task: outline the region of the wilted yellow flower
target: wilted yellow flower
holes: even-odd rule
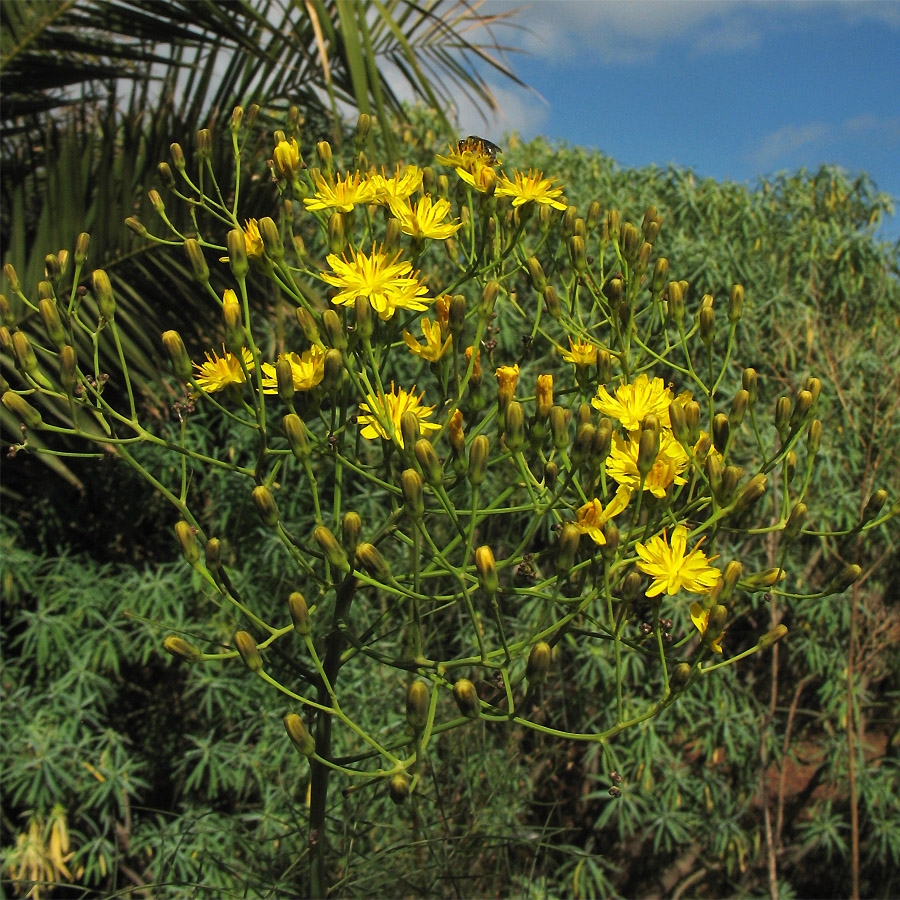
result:
[[[412,411],[419,420],[420,431],[424,434],[439,429],[439,425],[424,421],[434,412],[434,406],[423,406],[421,402],[424,391],[417,397],[413,396],[415,385],[409,393],[401,388],[395,388],[393,381],[390,394],[377,396],[369,394],[364,402],[359,403],[360,414],[357,421],[362,427],[360,433],[363,438],[374,439],[378,437],[389,440],[393,436],[402,448],[403,444],[400,422],[403,412]],[[392,425],[393,434],[389,434],[386,428],[387,422]]]
[[[278,170],[283,176],[288,177],[297,172],[300,164],[300,152],[296,139],[292,138],[290,142],[283,140],[279,141],[275,148],[273,156],[275,165]]]
[[[238,357],[226,350],[223,345],[223,356],[219,357],[214,350],[206,353],[206,362],[193,364],[197,372],[195,376],[195,383],[206,392],[211,393],[223,390],[232,384],[237,385],[243,384],[246,379]],[[254,363],[252,355],[248,349],[243,348],[242,353],[245,367],[248,372],[253,369]]]
[[[692,622],[701,635],[705,635],[711,610],[704,610],[700,603],[693,601],[690,607],[690,614]],[[715,652],[722,653],[721,642],[724,636],[724,631],[709,645]]]
[[[498,397],[501,407],[504,408],[514,397],[516,387],[519,373],[519,368],[516,363],[512,366],[501,366],[497,368],[495,374],[498,380]]]
[[[343,212],[350,212],[354,206],[374,202],[375,198],[375,186],[367,179],[361,179],[360,173],[356,172],[352,174],[348,172],[344,178],[326,180],[319,172],[314,175],[316,191],[313,197],[304,198],[303,202],[309,210],[335,210]]]
[[[480,348],[476,351],[471,345],[465,349],[465,355],[467,367],[471,361],[474,352],[475,360],[473,367],[472,376],[475,379],[480,379],[482,375],[480,360]]]
[[[689,458],[684,450],[667,429],[660,433],[660,449],[656,461],[644,481],[643,490],[649,491],[655,496],[663,498],[670,484],[682,485],[687,481],[681,474],[689,463]],[[637,434],[624,440],[618,433],[614,433],[610,453],[606,463],[606,471],[616,482],[635,490],[640,489],[641,479],[637,464],[639,445]]]
[[[708,564],[711,560],[699,549],[699,545],[686,553],[687,528],[680,524],[674,530],[670,544],[664,531],[662,535],[656,535],[645,543],[638,542],[635,547],[640,559],[636,567],[654,579],[645,594],[650,598],[664,593],[674,595],[683,589],[695,593],[704,594],[710,591],[719,578],[720,570]]]
[[[439,240],[445,240],[454,235],[462,225],[442,222],[451,211],[449,200],[439,199],[434,201],[426,194],[420,198],[414,208],[410,202],[391,202],[390,208],[395,217],[400,221],[402,232],[416,238],[429,238]]]
[[[414,354],[426,360],[434,362],[440,359],[446,352],[453,339],[449,336],[441,343],[441,327],[438,321],[432,322],[426,318],[421,318],[421,325],[425,341],[425,345],[420,344],[408,330],[404,329],[402,333],[404,340]]]
[[[633,493],[628,487],[621,485],[612,500],[604,507],[602,501],[596,498],[586,503],[577,510],[575,526],[579,532],[589,535],[600,547],[606,544],[606,539],[602,529],[609,520],[620,513],[627,507]]]
[[[438,321],[441,327],[442,333],[449,328],[449,315],[451,299],[450,295],[445,293],[438,296],[435,301],[435,309]]]
[[[578,366],[588,366],[596,364],[598,355],[598,348],[592,343],[579,340],[574,342],[570,335],[569,340],[571,350],[569,352],[563,351],[563,359]]]
[[[414,165],[407,166],[401,171],[398,163],[394,177],[387,177],[382,168],[382,174],[372,173],[367,176],[367,180],[374,190],[374,198],[373,202],[388,206],[396,202],[403,202],[419,189],[423,180],[423,174],[421,169]]]
[[[300,354],[294,352],[279,355],[279,359],[287,359],[291,366],[293,384],[295,391],[307,391],[318,385],[323,380],[325,351],[320,347],[314,345],[311,349]],[[262,363],[261,368],[264,376],[262,382],[264,393],[271,394],[277,393],[277,378],[275,365],[268,363]]]
[[[426,309],[431,299],[425,296],[427,288],[419,282],[409,261],[398,261],[400,254],[399,250],[392,258],[374,246],[369,256],[361,251],[354,251],[350,260],[331,254],[326,258],[334,274],[322,274],[323,281],[341,289],[330,301],[337,305],[353,305],[358,295],[366,298],[382,320],[390,320],[397,308],[422,311]]]
[[[672,391],[666,387],[662,379],[657,377],[650,380],[645,373],[637,376],[633,383],[620,385],[615,392],[615,397],[611,396],[604,385],[599,386],[596,397],[592,399],[591,404],[603,414],[619,420],[624,428],[629,431],[637,430],[646,416],[652,414],[657,416],[662,427],[670,428],[669,405],[672,400]]]
[[[512,198],[512,203],[514,207],[529,203],[545,204],[560,210],[566,210],[567,206],[560,187],[551,187],[553,179],[545,179],[542,172],[536,172],[530,169],[527,176],[518,171],[513,172],[514,177],[512,181],[505,175],[501,175],[495,192],[497,196],[508,196]]]

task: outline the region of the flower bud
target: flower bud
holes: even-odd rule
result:
[[[221,543],[219,539],[215,537],[208,539],[205,550],[205,560],[206,568],[212,572],[216,572],[221,566]]]
[[[162,185],[169,190],[174,189],[175,185],[175,179],[170,166],[165,162],[160,162],[157,169]]]
[[[323,379],[321,383],[325,391],[330,394],[336,394],[342,386],[344,371],[343,357],[341,351],[334,349],[328,349],[325,354],[323,367],[324,371]]]
[[[796,539],[801,530],[805,520],[807,512],[807,506],[802,502],[798,502],[793,508],[789,516],[783,532],[785,541],[790,542]]]
[[[271,491],[268,487],[262,485],[254,488],[250,495],[254,506],[263,524],[271,528],[277,526],[279,519],[279,513]]]
[[[199,130],[196,137],[196,150],[198,160],[205,161],[210,158],[212,141],[210,130],[205,128]]]
[[[582,422],[577,428],[570,455],[573,465],[577,468],[584,464],[588,459],[592,449],[595,435],[595,427],[589,422]]]
[[[11,390],[7,390],[3,394],[0,402],[24,424],[28,428],[40,428],[43,423],[41,415],[25,398]]]
[[[301,592],[292,592],[289,597],[288,603],[290,613],[294,628],[300,635],[308,635],[311,631],[311,626],[309,610],[304,597]]]
[[[858,580],[862,574],[862,570],[859,565],[853,564],[844,567],[841,571],[831,582],[825,592],[827,594],[837,594],[841,593]]]
[[[815,408],[817,404],[821,391],[822,385],[821,380],[815,377],[811,377],[807,379],[806,390],[809,391],[812,397],[812,407]]]
[[[789,629],[784,624],[780,624],[759,638],[757,646],[760,650],[766,649],[786,635]]]
[[[526,267],[528,271],[532,287],[538,293],[542,293],[547,285],[547,280],[540,262],[536,257],[532,256],[526,260]]]
[[[408,778],[405,774],[399,773],[393,776],[389,783],[389,792],[391,800],[398,806],[402,804],[408,799],[410,792],[410,783]]]
[[[559,319],[561,312],[561,307],[559,298],[556,290],[553,285],[547,284],[542,293],[543,301],[549,315],[554,319]]]
[[[246,631],[239,631],[234,634],[233,641],[243,662],[251,672],[259,672],[262,668],[262,660],[256,643],[252,636]]]
[[[480,701],[474,684],[469,679],[461,678],[455,682],[452,689],[452,693],[455,701],[462,715],[474,719],[480,717]]]
[[[477,435],[473,440],[469,452],[468,479],[473,486],[478,486],[483,482],[486,474],[487,462],[489,454],[489,441],[486,435]]]
[[[448,429],[449,441],[452,449],[458,458],[464,458],[465,446],[465,437],[463,429],[463,416],[460,410],[456,409],[450,419]],[[423,465],[421,459],[419,465]]]
[[[279,398],[286,406],[290,407],[295,391],[293,377],[293,369],[289,360],[285,357],[281,357],[275,362],[276,382],[276,387]]]
[[[615,209],[610,209],[607,214],[607,230],[609,239],[615,242],[619,240],[620,232],[620,222],[621,220],[619,211]]]
[[[347,338],[341,322],[335,310],[331,309],[326,309],[322,315],[322,321],[326,336],[327,341],[331,348],[341,351],[347,349]]]
[[[721,457],[717,454],[711,454],[706,457],[705,464],[706,473],[710,484],[711,491],[714,496],[718,496],[721,488],[722,480],[722,472]]]
[[[74,393],[74,389],[77,383],[77,355],[73,346],[65,345],[60,349],[59,360],[59,372],[60,382],[66,394],[71,397]]]
[[[66,342],[66,337],[64,329],[56,302],[50,299],[43,299],[39,301],[39,311],[49,338],[58,347],[62,347]]]
[[[480,319],[487,320],[493,311],[496,300],[500,292],[501,287],[499,282],[493,280],[487,282],[483,290],[477,309],[478,315]]]
[[[101,314],[106,320],[111,322],[114,318],[116,306],[111,284],[108,275],[104,270],[99,269],[92,272],[92,281],[93,293],[97,301]]]
[[[733,325],[741,319],[742,315],[744,299],[744,291],[743,286],[737,284],[732,287],[730,294],[727,315],[729,323]]]
[[[610,305],[613,310],[618,310],[622,302],[624,283],[621,278],[617,277],[609,281],[605,288],[605,292]]]
[[[718,600],[723,603],[730,600],[735,586],[740,579],[744,568],[740,562],[733,560],[726,565],[721,578],[721,588],[718,596]]]
[[[333,164],[333,157],[331,145],[326,141],[319,141],[316,146],[316,153],[321,163],[329,174],[332,170]]]
[[[199,648],[177,635],[168,635],[163,642],[163,648],[171,655],[191,663],[195,662],[201,658],[202,654]]]
[[[711,305],[701,307],[699,314],[700,332],[701,339],[708,349],[715,337],[715,314]]]
[[[181,546],[183,555],[186,561],[192,566],[199,562],[200,558],[200,547],[195,536],[194,530],[190,524],[184,520],[180,520],[175,525],[175,530],[176,536]]]
[[[678,692],[684,690],[690,680],[691,670],[691,666],[687,663],[682,662],[676,665],[672,671],[669,681],[670,689],[674,692]]]
[[[528,658],[526,669],[526,677],[530,685],[537,685],[543,683],[546,679],[549,670],[551,659],[551,649],[548,643],[544,641],[540,641],[533,645]]]
[[[861,521],[864,523],[869,521],[877,516],[887,500],[887,492],[883,489],[878,489],[872,493],[864,508]]]
[[[584,240],[580,235],[574,234],[568,240],[568,249],[573,268],[576,272],[581,273],[585,272],[588,266],[586,252],[586,245]]]
[[[720,488],[717,497],[721,506],[725,506],[729,505],[733,499],[739,483],[744,473],[743,467],[727,465],[722,472]]]
[[[535,416],[540,421],[545,421],[548,417],[553,404],[553,376],[549,374],[538,375],[536,386],[535,409]]]
[[[822,425],[820,420],[816,419],[811,422],[809,428],[807,442],[807,448],[808,452],[811,456],[815,456],[818,452],[820,444],[822,432]]]
[[[637,259],[640,251],[641,242],[641,235],[636,226],[627,222],[621,226],[620,237],[620,246],[622,256],[629,265],[633,265]]]
[[[33,380],[38,381],[42,379],[36,355],[32,345],[26,334],[21,331],[16,331],[12,336],[12,343],[15,356],[20,368],[30,376]]]
[[[784,462],[784,472],[785,484],[789,485],[792,481],[795,474],[798,462],[797,454],[792,450],[786,454]]]
[[[748,509],[762,497],[767,488],[767,477],[761,473],[753,476],[743,489],[734,505],[734,512],[739,513]]]
[[[789,421],[790,430],[795,431],[801,427],[812,406],[812,393],[806,389],[799,392],[796,403]]]
[[[283,724],[290,739],[296,750],[305,757],[309,758],[313,756],[315,752],[315,740],[306,728],[300,716],[294,713],[289,713],[283,717]]]
[[[421,733],[427,725],[430,695],[428,687],[424,681],[416,680],[411,683],[407,689],[406,706],[406,715],[408,723],[415,734]]]
[[[644,480],[653,467],[659,454],[660,442],[660,434],[657,429],[649,428],[644,428],[641,433],[639,441],[637,464],[637,468],[642,480]]]
[[[277,225],[271,217],[263,217],[259,222],[259,229],[265,250],[266,255],[276,263],[281,261],[284,257],[284,246]]]
[[[435,450],[433,444],[425,438],[421,438],[414,443],[414,454],[426,481],[433,486],[439,486],[443,479],[443,471]]]
[[[400,478],[401,490],[407,512],[413,520],[420,520],[424,512],[423,478],[415,468],[408,468],[403,471]]]
[[[759,590],[774,586],[786,577],[786,573],[784,569],[775,567],[767,569],[761,572],[752,574],[745,579],[743,583],[744,589],[748,591]]]
[[[184,248],[189,261],[194,279],[202,284],[208,283],[209,279],[209,270],[202,250],[197,240],[193,238],[187,238],[184,243]]]
[[[722,413],[719,413],[714,416],[712,426],[712,433],[714,446],[719,452],[724,454],[727,447],[730,431],[728,416]]]
[[[559,530],[558,537],[558,544],[555,564],[557,576],[565,578],[574,567],[581,534],[577,527],[571,522],[565,522]]]
[[[495,595],[499,588],[499,581],[493,552],[489,546],[484,545],[477,548],[475,552],[475,565],[480,587],[490,596]]]
[[[347,555],[334,535],[326,526],[320,524],[314,531],[313,536],[329,564],[334,568],[343,573],[349,572],[351,567]]]
[[[775,427],[783,444],[786,441],[788,433],[789,423],[791,416],[791,402],[789,398],[785,396],[781,396],[776,403],[775,414]]]
[[[672,401],[669,405],[669,414],[671,429],[676,440],[683,445],[691,446],[691,444],[685,409],[684,405],[676,401]]]
[[[672,320],[679,324],[682,322],[685,310],[683,295],[683,290],[680,282],[672,281],[668,287],[668,313]]]
[[[233,109],[230,121],[230,130],[235,134],[240,130],[244,115],[244,110],[242,106],[238,105],[233,108]]]
[[[544,483],[547,488],[552,491],[555,490],[558,478],[559,467],[555,461],[548,461],[544,466]]]
[[[228,288],[223,294],[223,316],[225,331],[225,343],[227,350],[239,357],[245,344],[245,336],[242,324],[242,314],[240,304],[234,291]]]
[[[737,391],[728,415],[728,423],[731,428],[736,428],[742,423],[749,403],[749,392],[743,388]]]
[[[601,548],[601,552],[605,559],[610,561],[614,559],[618,550],[620,538],[620,533],[618,528],[613,521],[609,521],[603,525],[602,530],[605,539],[605,543]]]
[[[462,295],[458,294],[451,297],[449,315],[449,326],[451,334],[455,335],[459,335],[462,331],[465,325],[466,305],[466,298]]]
[[[234,276],[239,281],[244,281],[249,271],[249,264],[247,254],[246,237],[244,231],[238,227],[229,231],[227,237],[227,244],[229,265]]]
[[[524,442],[524,412],[521,403],[515,401],[511,401],[508,406],[505,413],[505,422],[504,441],[508,449],[515,451],[520,449]]]
[[[307,429],[297,413],[290,413],[284,416],[282,422],[291,452],[298,460],[306,460],[310,458],[311,450]]]
[[[661,293],[666,285],[668,274],[668,260],[663,257],[659,257],[655,263],[651,281],[651,289],[653,294],[657,295]]]
[[[550,411],[550,426],[553,445],[558,451],[562,451],[568,446],[569,440],[567,424],[566,410],[558,406],[553,406]]]
[[[709,611],[706,628],[703,634],[703,643],[707,646],[713,646],[721,638],[728,615],[727,608],[721,604],[716,604]]]
[[[393,580],[386,562],[381,554],[373,544],[366,542],[361,542],[356,549],[356,560],[360,564],[377,580],[383,583],[389,583]]]
[[[609,454],[611,448],[612,432],[612,422],[606,417],[602,417],[595,430],[591,451],[591,460],[593,465],[598,469],[603,466]]]
[[[742,373],[742,387],[748,392],[749,396],[748,404],[752,407],[754,406],[758,398],[758,378],[756,370],[752,368],[745,368]]]
[[[184,171],[186,167],[186,163],[183,150],[180,144],[174,141],[170,146],[170,151],[172,155],[173,163],[180,172]]]
[[[347,511],[342,518],[342,544],[348,557],[355,559],[362,525],[361,518],[357,512],[353,511]]]
[[[684,413],[687,430],[687,439],[685,443],[692,446],[697,443],[700,437],[700,420],[701,410],[699,405],[696,401],[690,400],[684,406]],[[671,405],[670,407],[670,420],[671,418]]]

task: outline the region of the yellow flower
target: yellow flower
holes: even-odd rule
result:
[[[542,171],[535,174],[534,170],[529,170],[527,177],[518,171],[514,172],[514,182],[504,175],[499,178],[496,190],[496,196],[508,196],[513,198],[512,203],[513,207],[532,202],[548,205],[559,210],[566,210],[565,197],[561,198],[563,188],[559,187],[551,187],[552,179],[544,179]]]
[[[450,154],[436,154],[436,161],[444,165],[457,169],[462,169],[470,172],[474,171],[476,164],[491,166],[498,164],[497,155],[501,151],[492,143],[471,135],[470,137],[455,143],[450,142]]]
[[[319,172],[314,175],[316,191],[313,197],[305,198],[303,202],[309,210],[335,210],[349,213],[356,205],[372,203],[375,199],[375,186],[367,179],[361,179],[359,171],[352,174],[348,172],[342,180],[339,176],[336,182],[332,177],[327,181]]]
[[[708,563],[718,557],[707,558],[698,546],[686,553],[687,528],[680,524],[674,530],[670,544],[667,540],[666,533],[652,537],[646,544],[638,542],[635,548],[640,558],[637,568],[654,579],[645,594],[650,598],[664,593],[674,595],[683,589],[698,594],[708,593],[716,583],[721,571]]]
[[[475,188],[478,192],[487,193],[493,191],[497,183],[497,178],[493,168],[490,164],[482,162],[481,158],[475,158],[471,171],[463,167],[457,167],[456,171],[459,177],[466,183]]]
[[[329,284],[341,289],[330,301],[336,305],[352,306],[359,295],[366,298],[382,320],[390,320],[397,308],[421,311],[427,309],[430,298],[426,297],[427,288],[419,282],[409,261],[398,262],[400,251],[391,258],[374,246],[369,257],[361,251],[353,251],[353,258],[349,260],[330,254],[326,260],[333,270],[333,274],[323,274],[321,278]]]
[[[391,211],[400,222],[402,232],[416,238],[427,238],[442,240],[452,237],[462,225],[442,222],[452,209],[448,200],[440,199],[433,201],[427,194],[418,200],[414,208],[408,200],[404,203],[395,201],[390,204]]]
[[[603,414],[619,420],[624,428],[629,431],[637,430],[646,416],[652,414],[657,416],[662,427],[670,428],[669,405],[672,400],[672,391],[666,387],[662,379],[658,377],[650,380],[646,374],[641,374],[630,384],[621,385],[615,390],[615,399],[610,395],[605,386],[601,385],[598,389],[597,396],[592,399],[591,404]]]
[[[259,229],[258,219],[253,218],[245,220],[244,236],[246,253],[248,258],[261,258],[264,254],[264,246]]]
[[[441,328],[439,320],[432,323],[428,318],[421,318],[422,331],[426,342],[424,346],[405,328],[402,333],[404,340],[412,352],[423,359],[433,362],[437,361],[445,354],[451,343],[452,339],[449,335],[443,343],[441,343]]]
[[[300,152],[296,139],[292,138],[289,144],[286,140],[279,141],[275,148],[273,156],[275,165],[279,172],[285,177],[289,177],[297,172],[300,164]]]
[[[375,397],[371,394],[367,395],[366,400],[359,404],[360,414],[357,421],[362,427],[360,433],[363,438],[372,439],[379,437],[390,440],[393,436],[403,448],[400,420],[404,412],[412,411],[419,420],[420,431],[425,434],[430,431],[439,430],[439,425],[424,421],[434,412],[434,406],[422,406],[421,401],[425,391],[417,397],[413,395],[415,385],[409,393],[401,388],[395,388],[393,381],[390,394]],[[389,422],[392,434],[386,428]]]
[[[708,625],[710,610],[704,610],[700,603],[693,601],[690,607],[690,613],[691,619],[694,625],[699,631],[701,635],[705,635]],[[720,645],[724,635],[724,631],[709,645],[715,652],[722,653],[723,651]]]
[[[512,366],[502,366],[496,369],[495,374],[498,380],[498,396],[501,406],[505,407],[513,399],[517,383],[519,372],[519,368],[516,363]]]
[[[404,201],[419,189],[423,180],[423,171],[414,165],[406,166],[401,173],[399,163],[394,176],[388,178],[382,168],[382,174],[371,173],[367,179],[374,191],[374,202],[388,206],[395,202]]]
[[[196,370],[195,380],[198,386],[206,392],[211,393],[223,390],[230,385],[242,385],[245,381],[245,376],[239,358],[223,348],[223,356],[219,357],[214,351],[206,353],[206,363],[193,363]],[[248,372],[254,368],[253,357],[249,350],[243,347],[242,354],[245,366]]]
[[[602,546],[606,544],[606,539],[602,529],[609,520],[623,511],[629,503],[632,493],[628,487],[620,486],[612,500],[604,508],[601,500],[595,498],[585,504],[577,510],[575,526],[581,534],[588,534],[598,545]]]
[[[670,484],[682,485],[687,481],[681,474],[689,464],[689,458],[684,450],[668,430],[663,430],[660,435],[660,449],[656,461],[644,481],[643,490],[649,491],[655,496],[663,498]],[[641,480],[637,465],[639,443],[636,435],[625,440],[617,433],[614,433],[610,453],[606,463],[606,471],[616,482],[635,490],[640,488]]]
[[[450,295],[445,293],[438,296],[435,301],[437,320],[440,324],[442,333],[449,329],[449,316],[451,300]]]
[[[563,359],[578,366],[586,366],[595,365],[597,361],[598,349],[595,345],[589,342],[580,341],[574,341],[569,335],[570,352],[563,352]]]
[[[474,352],[475,360],[473,367],[472,376],[473,379],[480,380],[482,373],[480,361],[480,347],[477,351],[471,345],[465,349],[465,355],[467,368],[471,361]]]
[[[293,384],[295,391],[304,391],[311,390],[323,380],[325,351],[318,346],[314,346],[300,355],[294,352],[287,354],[280,354],[278,359],[287,359],[291,366]],[[264,393],[271,394],[277,393],[277,378],[275,365],[268,363],[262,363],[261,368],[264,376],[262,382]]]

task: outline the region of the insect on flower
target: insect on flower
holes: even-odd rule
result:
[[[468,151],[486,156],[491,164],[495,163],[497,155],[503,152],[501,148],[493,142],[475,135],[470,135],[465,138],[458,141],[457,147],[459,154]]]

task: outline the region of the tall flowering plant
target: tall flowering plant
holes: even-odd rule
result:
[[[736,367],[744,291],[692,300],[689,283],[673,279],[654,247],[663,220],[652,206],[638,226],[593,201],[581,215],[552,176],[504,169],[499,148],[472,136],[437,156],[434,167],[398,166],[393,173],[368,167],[362,149],[371,122],[361,116],[354,165],[340,172],[327,143],[318,144],[316,166],[306,165],[295,138],[276,132],[269,166],[280,200],[260,220],[242,218],[240,181],[244,110],[237,108],[230,128],[236,169],[226,185],[209,166],[210,133],[200,131],[194,173],[177,144],[159,171],[172,197],[211,217],[189,237],[169,227],[161,195],[151,190],[161,234],[130,218],[127,225],[150,240],[181,244],[208,306],[217,343],[192,355],[173,329],[160,336],[183,390],[176,438],[140,417],[116,324],[116,300],[106,272],[86,269],[90,236],[81,234],[72,253],[48,258],[48,276],[29,297],[9,266],[6,279],[24,317],[3,297],[2,346],[15,360],[19,383],[2,385],[2,403],[23,422],[21,449],[52,453],[55,434],[94,444],[128,464],[169,502],[180,551],[231,622],[231,639],[171,633],[162,645],[190,665],[242,665],[269,685],[289,739],[309,764],[310,894],[323,897],[327,888],[326,802],[334,778],[346,792],[381,783],[399,805],[420,789],[431,746],[451,730],[513,725],[600,746],[663,712],[700,681],[785,637],[783,623],[749,641],[729,639],[728,625],[760,594],[770,603],[842,592],[860,575],[850,564],[815,594],[805,591],[788,552],[801,535],[828,533],[806,523],[822,429],[816,413],[821,383],[811,376],[765,411],[755,369]],[[192,471],[218,468],[246,495],[291,572],[294,588],[276,603],[237,586],[223,557],[221,527],[193,494]],[[551,714],[560,685],[547,676],[588,652],[607,654],[617,673],[612,703],[590,722],[560,722]],[[404,686],[405,729],[384,730],[369,704],[342,690],[342,673],[352,667]],[[297,320],[284,353],[265,354],[270,323],[252,294],[250,270],[269,281]],[[213,456],[203,450],[195,429],[215,418],[249,452]],[[145,443],[177,459],[168,483],[142,464],[134,447]],[[857,527],[862,532],[898,513],[877,490]],[[107,385],[96,349],[107,337],[121,363],[121,384]],[[220,297],[210,285],[209,265],[228,266],[234,285]],[[300,495],[309,513],[293,520],[282,515],[279,498]],[[328,251],[313,259],[300,235],[316,230]],[[763,541],[772,566],[752,567]]]

